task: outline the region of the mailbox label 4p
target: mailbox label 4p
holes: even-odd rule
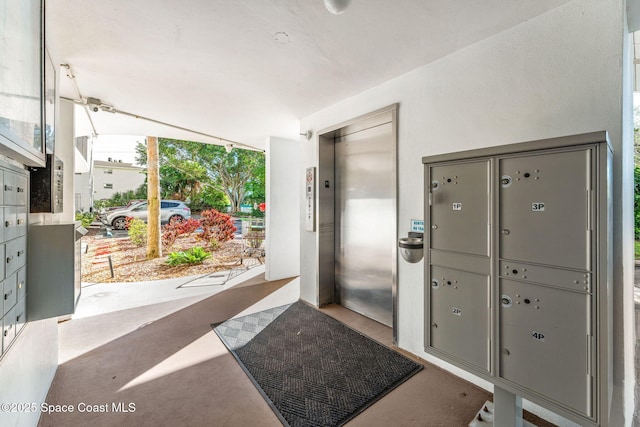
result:
[[[538,341],[544,342],[545,338],[545,335],[541,332],[533,330],[531,333],[532,338]]]

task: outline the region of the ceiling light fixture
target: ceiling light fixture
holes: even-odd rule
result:
[[[290,42],[290,36],[285,32],[277,32],[273,34],[274,40],[277,42],[285,44]]]
[[[350,6],[351,0],[324,0],[324,4],[328,11],[333,14],[338,15],[342,13]]]

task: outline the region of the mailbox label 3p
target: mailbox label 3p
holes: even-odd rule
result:
[[[532,211],[535,212],[540,212],[545,211],[545,203],[543,202],[536,202],[532,203]]]

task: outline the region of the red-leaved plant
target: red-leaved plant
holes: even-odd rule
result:
[[[220,212],[214,209],[202,211],[200,220],[203,230],[201,238],[213,246],[220,244],[233,239],[236,228],[233,223],[231,216]]]
[[[173,220],[167,224],[162,229],[162,236],[161,236],[163,248],[170,248],[175,242],[179,236],[191,234],[201,226],[201,222],[198,220],[190,218],[190,219],[181,221]]]
[[[128,230],[129,230],[131,221],[135,220],[134,219],[134,217],[128,216],[125,219],[125,229]]]

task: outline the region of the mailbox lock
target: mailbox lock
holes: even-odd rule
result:
[[[518,274],[518,270],[517,269],[513,269],[512,272],[514,274]]]
[[[506,355],[510,355],[510,351],[508,349],[504,348],[503,350],[503,354]]]
[[[501,300],[503,307],[507,308],[511,307],[512,303],[512,298],[508,295],[502,295]]]
[[[525,297],[524,302],[525,304],[529,304],[531,303],[530,299],[526,298]]]
[[[526,178],[529,178],[531,176],[530,173],[529,174],[528,172],[524,174],[525,179]]]
[[[433,323],[432,326],[433,328],[437,328],[438,327],[437,323]]]
[[[433,279],[431,283],[433,288],[435,289],[439,287],[439,283],[438,280]]]
[[[512,178],[510,176],[506,175],[505,175],[501,177],[501,183],[504,188],[505,186],[505,188],[510,186],[512,182]]]
[[[507,229],[503,229],[502,232],[502,234],[507,235],[511,234],[509,233],[511,232]]]
[[[433,229],[437,229],[438,227],[438,226],[434,224],[434,226],[433,224],[431,228]]]

